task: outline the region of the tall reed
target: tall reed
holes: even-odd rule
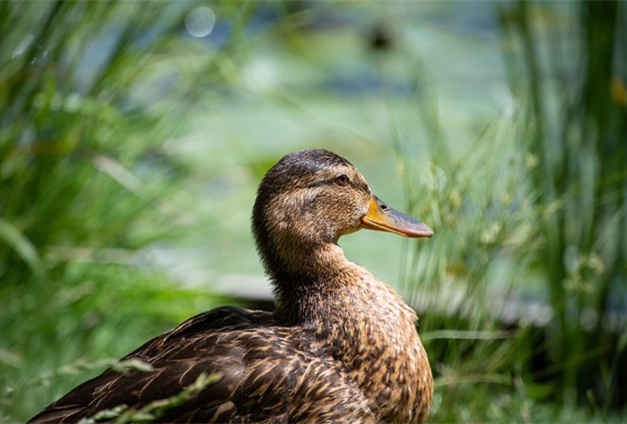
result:
[[[168,3],[55,1],[51,2],[0,2],[0,422],[22,421],[77,383],[101,369],[103,358],[118,357],[137,346],[137,339],[146,339],[190,314],[190,309],[202,310],[211,307],[214,298],[202,290],[181,290],[164,271],[153,269],[140,253],[154,242],[177,239],[187,233],[185,209],[178,206],[182,186],[188,179],[190,169],[163,148],[167,141],[180,135],[185,116],[194,106],[196,85],[221,78],[212,50],[183,35],[186,15],[201,3],[195,2]],[[186,53],[196,60],[179,60]]]
[[[585,400],[606,411],[609,406],[624,404],[625,394],[624,363],[626,359],[627,263],[627,104],[625,86],[627,79],[627,9],[624,2],[572,2],[568,4],[550,5],[519,1],[512,7],[503,7],[501,11],[503,26],[508,35],[504,44],[505,59],[510,65],[510,86],[518,101],[522,128],[519,141],[534,164],[529,173],[541,221],[536,237],[543,241],[537,258],[544,271],[553,318],[545,329],[549,361],[544,380],[553,381],[555,398],[570,407]],[[563,20],[559,25],[540,27],[538,16],[557,23],[558,11]]]

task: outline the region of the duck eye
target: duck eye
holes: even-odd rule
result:
[[[344,186],[349,183],[349,179],[347,175],[341,174],[343,175],[338,176],[335,181],[338,185],[343,186]]]

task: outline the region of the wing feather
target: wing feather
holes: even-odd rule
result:
[[[282,422],[347,420],[351,421],[374,422],[373,416],[362,393],[331,357],[312,354],[309,348],[315,341],[300,328],[276,326],[269,314],[230,307],[217,309],[191,318],[172,330],[154,338],[122,359],[139,359],[152,365],[153,370],[148,372],[132,369],[121,371],[109,370],[77,387],[32,419],[29,423],[76,422],[83,418],[91,417],[99,411],[126,405],[131,408],[140,408],[154,401],[177,395],[204,373],[219,375],[219,379],[177,406],[165,412],[161,418],[162,422]],[[342,399],[347,407],[338,410],[338,399]]]

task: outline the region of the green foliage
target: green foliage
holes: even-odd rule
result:
[[[407,295],[420,314],[420,333],[432,363],[435,380],[435,400],[429,419],[435,422],[510,421],[532,422],[537,420],[533,398],[529,396],[528,363],[532,355],[533,332],[520,300],[535,290],[523,284],[529,276],[526,272],[534,248],[533,227],[537,220],[529,196],[529,188],[523,177],[526,164],[517,147],[500,141],[510,131],[507,119],[489,124],[483,134],[461,159],[447,148],[445,128],[431,127],[431,161],[416,175],[420,168],[409,163],[403,164],[408,184],[420,180],[420,189],[414,188],[414,214],[433,224],[435,236],[427,242],[419,241],[411,244],[406,265],[405,288]],[[435,97],[423,97],[418,100],[418,114],[438,109],[425,103],[435,103]],[[439,121],[439,117],[426,114],[426,120],[433,124]]]
[[[540,218],[536,237],[543,241],[538,251],[538,261],[545,274],[554,318],[546,328],[548,356],[557,367],[555,372],[557,400],[568,405],[589,401],[606,412],[611,404],[624,404],[624,396],[618,387],[619,364],[625,361],[627,353],[617,342],[627,329],[624,319],[612,320],[611,315],[624,315],[627,304],[627,206],[625,202],[627,190],[627,102],[624,97],[627,78],[627,48],[626,39],[627,9],[623,2],[581,2],[567,8],[577,19],[575,26],[564,29],[569,35],[545,36],[531,18],[534,8],[526,2],[519,2],[504,21],[511,40],[520,44],[522,52],[510,54],[512,88],[522,105],[520,113],[520,143],[535,164],[528,172]]]
[[[410,147],[397,138],[395,144],[415,214],[435,226],[434,239],[412,244],[407,260],[406,285],[421,316],[420,329],[436,375],[436,402],[430,416],[433,421],[499,421],[610,420],[611,407],[624,407],[624,343],[627,290],[627,226],[625,196],[627,189],[627,125],[625,33],[627,14],[622,2],[605,2],[542,6],[522,1],[513,6],[499,5],[504,28],[511,31],[503,43],[516,110],[497,118],[461,156],[451,149],[435,93],[416,96],[415,115],[429,138],[431,158],[425,165],[408,160]],[[537,23],[556,20],[557,11],[569,17],[571,25],[559,29],[578,36],[572,43]],[[563,409],[547,407],[547,401],[562,404]],[[420,80],[417,86],[428,86],[428,82]]]
[[[153,12],[126,10],[130,7],[107,7],[98,2],[79,4],[68,2],[41,4],[4,2],[0,7],[1,19],[12,22],[2,49],[0,80],[0,164],[0,190],[3,243],[0,247],[1,274],[5,286],[11,285],[43,283],[44,275],[61,272],[70,256],[95,256],[103,247],[134,250],[168,234],[167,222],[172,219],[158,202],[178,176],[166,173],[149,155],[165,138],[176,134],[175,120],[164,121],[164,111],[152,110],[138,104],[132,97],[137,78],[143,74],[134,66],[139,60],[147,65],[159,49],[165,48],[163,37],[173,30],[165,28],[147,48],[136,49],[136,35],[151,26]],[[102,30],[111,28],[91,24],[94,14],[104,18],[101,23],[120,18],[121,23],[109,46],[94,46]],[[85,59],[94,48],[108,48],[110,52],[104,63],[92,64]],[[28,266],[37,276],[32,283],[24,278],[23,266]],[[146,220],[151,220],[151,230],[143,232]],[[145,69],[143,78],[153,77],[152,71]],[[33,35],[28,31],[32,26],[40,31]],[[21,43],[10,43],[20,36]],[[44,265],[41,260],[53,258]]]
[[[180,135],[181,119],[193,104],[188,79],[204,69],[174,66],[168,54],[176,49],[174,36],[180,29],[185,14],[194,3],[150,3],[63,2],[1,2],[0,11],[0,153],[0,421],[21,421],[95,372],[125,353],[186,317],[215,305],[216,298],[203,290],[180,288],[162,271],[151,268],[142,251],[156,241],[178,240],[187,233],[185,210],[179,207],[180,187],[188,181],[189,167],[164,150],[165,141]]]

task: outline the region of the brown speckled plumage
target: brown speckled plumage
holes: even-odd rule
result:
[[[428,227],[389,208],[374,196],[360,173],[345,159],[324,150],[311,150],[287,155],[266,174],[260,186],[253,213],[253,229],[259,252],[275,288],[276,309],[274,314],[231,307],[223,307],[196,316],[148,342],[122,359],[139,359],[152,365],[150,372],[131,369],[124,371],[109,370],[76,388],[32,419],[31,423],[74,422],[122,404],[134,408],[175,395],[195,381],[203,373],[217,375],[216,381],[160,417],[160,422],[364,422],[424,422],[432,399],[432,378],[428,360],[415,327],[417,316],[395,292],[363,268],[347,260],[337,242],[340,236],[364,228],[388,231],[412,237],[428,237],[433,234]]]

